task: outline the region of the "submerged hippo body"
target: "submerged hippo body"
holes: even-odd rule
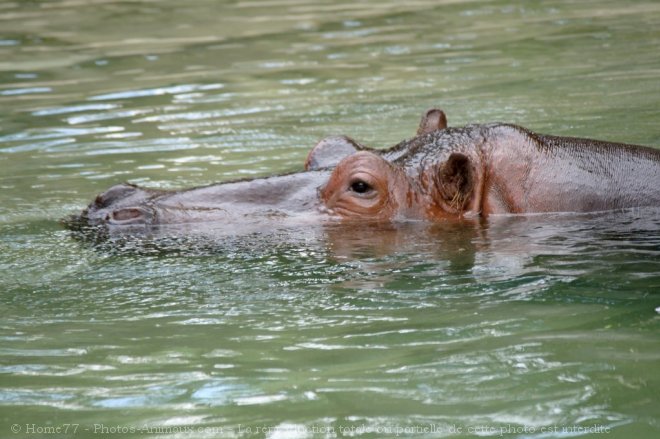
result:
[[[76,219],[76,223],[110,225],[108,226],[171,224],[207,221],[238,223],[254,218],[335,218],[385,221],[401,219],[435,220],[468,216],[546,212],[585,212],[647,206],[660,206],[660,149],[583,139],[540,135],[511,124],[470,125],[460,128],[447,128],[444,112],[431,109],[423,118],[416,137],[385,150],[370,149],[346,137],[324,138],[309,154],[303,172],[264,178],[225,183],[179,191],[149,190],[126,184],[115,186],[97,197]]]

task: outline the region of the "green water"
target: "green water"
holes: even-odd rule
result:
[[[482,224],[397,224],[377,228],[318,225],[233,236],[231,231],[145,239],[128,237],[97,245],[74,239],[57,220],[81,209],[98,193],[121,180],[161,188],[179,188],[300,169],[308,150],[323,136],[345,133],[371,146],[388,146],[412,135],[422,111],[436,105],[446,110],[450,125],[502,120],[541,132],[660,146],[660,3],[653,1],[407,1],[177,1],[0,1],[0,437],[306,438],[329,437],[551,437],[656,438],[660,433],[660,210],[648,209],[589,215],[555,215],[494,219]]]

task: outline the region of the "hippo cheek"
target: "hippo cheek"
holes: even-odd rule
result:
[[[115,210],[114,210],[107,215],[106,219],[109,225],[127,225],[148,224],[152,224],[154,220],[154,212],[146,207],[127,207]]]

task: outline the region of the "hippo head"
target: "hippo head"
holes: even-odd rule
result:
[[[447,128],[446,116],[442,110],[432,109],[423,114],[415,139],[405,141],[387,150],[370,149],[346,136],[330,137],[322,140],[310,152],[305,163],[306,170],[334,168],[326,184],[320,187],[319,196],[321,202],[328,212],[345,219],[380,221],[398,219],[433,219],[461,215],[475,194],[475,175],[473,163],[466,155],[440,146],[434,139],[443,137],[438,133]]]
[[[442,111],[434,109],[425,113],[419,126],[416,137],[385,150],[370,149],[345,136],[327,138],[319,142],[308,155],[304,172],[225,183],[179,191],[149,190],[126,184],[115,186],[99,196],[76,218],[86,224],[116,226],[154,225],[214,222],[239,227],[249,221],[316,220],[320,217],[350,220],[388,221],[399,219],[435,219],[459,216],[476,203],[476,174],[473,157],[445,145],[452,136],[446,136],[446,119]]]

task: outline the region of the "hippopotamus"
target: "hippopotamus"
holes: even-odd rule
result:
[[[443,110],[432,109],[424,113],[415,137],[385,149],[370,148],[346,136],[329,137],[320,141],[309,153],[302,171],[268,177],[227,182],[189,189],[171,191],[143,188],[130,184],[118,184],[101,194],[80,214],[75,216],[75,223],[113,227],[180,224],[210,221],[230,226],[259,218],[267,220],[395,221],[404,220],[442,221],[448,219],[475,218],[501,214],[524,214],[554,212],[587,212],[660,205],[660,150],[649,147],[595,140],[538,134],[516,125],[504,123],[474,124],[461,127],[448,127]]]

